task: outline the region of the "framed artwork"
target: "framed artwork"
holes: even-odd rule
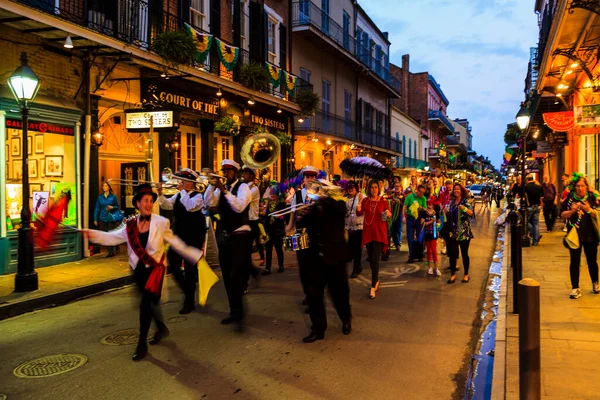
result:
[[[40,173],[40,177],[45,177],[45,161],[44,159],[40,159],[39,162],[40,162],[39,169]]]
[[[44,135],[35,135],[35,142],[34,147],[35,149],[35,153],[38,154],[44,153]]]
[[[28,173],[30,178],[37,178],[38,176],[38,169],[37,160],[35,159],[30,159],[32,160],[28,160]]]
[[[13,160],[13,166],[12,164],[13,174],[13,179],[16,180],[21,180],[22,178],[22,173],[23,168],[22,159],[16,159],[18,160]]]
[[[45,156],[45,176],[50,177],[63,177],[63,155],[60,156]]]
[[[21,155],[21,147],[20,138],[18,137],[13,137],[12,136],[10,145],[11,147],[11,156],[16,157],[20,157]]]
[[[27,141],[27,146],[28,150],[27,153],[28,155],[32,155],[33,154],[32,141],[33,143],[32,136],[28,136]]]
[[[33,214],[34,218],[38,215],[44,215],[48,211],[49,201],[49,192],[36,191],[31,192],[33,200],[32,203]]]
[[[30,197],[33,197],[33,193],[35,192],[39,192],[42,190],[43,186],[43,184],[39,183],[31,183],[29,184],[30,190],[30,194],[29,192]]]

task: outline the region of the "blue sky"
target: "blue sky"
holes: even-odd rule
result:
[[[524,98],[524,80],[526,76],[530,47],[536,46],[538,33],[537,17],[534,11],[534,0],[364,0],[360,3],[381,30],[389,32],[391,62],[400,66],[402,54],[410,54],[410,72],[427,71],[433,75],[449,100],[448,114],[450,118],[468,118],[472,126],[474,150],[490,159],[497,168],[501,165],[504,148],[503,135],[506,129],[506,124],[514,122],[520,103]]]

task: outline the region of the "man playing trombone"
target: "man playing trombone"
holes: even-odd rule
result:
[[[221,179],[211,182],[205,193],[205,201],[208,207],[218,207],[220,218],[217,228],[217,239],[219,254],[219,263],[222,271],[223,279],[228,298],[231,313],[220,323],[225,324],[237,323],[238,330],[243,329],[244,310],[243,304],[244,279],[246,275],[246,270],[251,263],[251,255],[253,238],[249,222],[249,207],[252,197],[251,192],[247,184],[240,181],[237,176],[240,166],[236,161],[225,159],[220,163],[225,182]]]
[[[202,196],[196,189],[196,182],[198,175],[195,171],[186,168],[172,175],[173,179],[178,179],[177,188],[180,192],[167,199],[162,192],[162,185],[158,184],[158,203],[161,208],[167,210],[173,210],[174,218],[173,231],[178,236],[188,245],[199,249],[203,249],[207,229],[204,215],[202,209],[204,204]],[[180,314],[187,314],[195,310],[195,300],[196,284],[198,280],[198,265],[187,262],[175,251],[169,250],[167,258],[172,273],[184,294],[185,298]],[[183,261],[184,269],[180,268]]]

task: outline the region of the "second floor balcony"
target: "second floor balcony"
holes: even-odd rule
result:
[[[395,165],[396,168],[413,169],[423,169],[429,165],[428,161],[421,160],[414,158],[401,156],[403,157],[397,157]]]
[[[461,154],[467,154],[468,149],[467,148],[460,140],[460,136],[456,135],[454,136],[450,136],[446,137],[446,144],[448,148],[454,148],[458,150]]]
[[[448,117],[441,111],[437,110],[429,110],[428,116],[428,120],[438,125],[445,131],[446,135],[454,135],[454,127],[452,123]]]

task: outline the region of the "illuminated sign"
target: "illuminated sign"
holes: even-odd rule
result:
[[[41,122],[29,121],[28,126],[28,130],[35,131],[45,133],[49,133],[67,135],[74,136],[74,127],[72,126],[63,125]],[[14,129],[22,129],[22,121],[20,120],[6,119],[6,127]]]
[[[278,130],[286,131],[286,127],[285,123],[256,115],[252,115],[251,118],[250,122],[253,124],[268,127],[274,128]]]
[[[151,121],[154,128],[172,128],[174,125],[173,111],[142,111],[140,112],[126,112],[126,129],[150,129]]]
[[[178,94],[174,94],[166,91],[163,91],[159,93],[158,97],[160,101],[188,109],[212,115],[217,116],[219,111],[219,107],[218,103],[201,101],[197,99]]]

